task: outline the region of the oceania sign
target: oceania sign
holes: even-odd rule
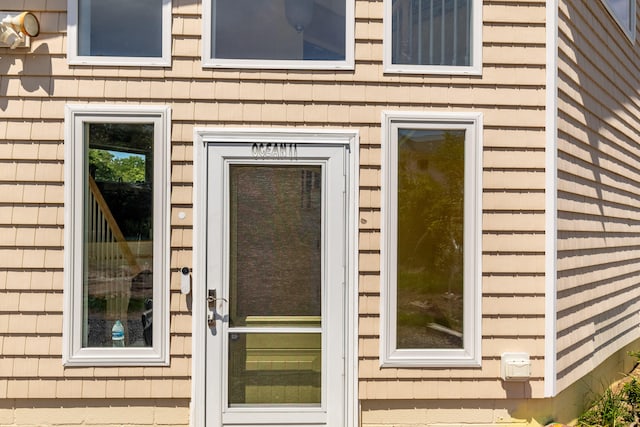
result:
[[[255,158],[290,158],[292,159],[297,158],[297,144],[293,143],[254,143],[252,146],[252,153]]]

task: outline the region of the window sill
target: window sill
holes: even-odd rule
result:
[[[480,355],[475,355],[465,350],[411,349],[403,349],[390,352],[388,355],[383,354],[383,356],[380,360],[380,366],[384,368],[389,367],[397,367],[395,368],[410,367],[416,368],[427,367],[456,368],[456,367],[477,368],[482,366]]]
[[[223,59],[205,59],[202,63],[202,68],[219,68],[248,69],[281,70],[354,70],[354,65],[353,61],[331,61],[309,60],[247,60],[235,59],[231,60]]]
[[[169,355],[160,354],[157,349],[149,348],[132,348],[128,349],[114,348],[85,348],[78,351],[71,357],[63,357],[63,365],[68,367],[83,366],[169,366]]]
[[[392,64],[390,65],[385,65],[384,70],[384,74],[412,74],[435,75],[464,75],[475,76],[473,75],[482,76],[482,66],[442,66],[422,65],[400,64]]]
[[[171,67],[171,58],[167,58],[121,57],[104,57],[78,56],[80,57],[68,58],[68,65],[85,66],[119,66],[142,67]]]

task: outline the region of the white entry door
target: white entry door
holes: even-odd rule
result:
[[[346,199],[348,144],[322,136],[293,134],[271,135],[244,140],[237,135],[226,134],[207,145],[206,278],[207,308],[205,414],[207,427],[234,426],[323,426],[340,427],[345,425],[345,376],[347,268]]]

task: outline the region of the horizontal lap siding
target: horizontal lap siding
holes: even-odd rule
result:
[[[590,371],[621,347],[638,338],[638,311],[640,307],[640,292],[638,276],[640,272],[640,152],[640,102],[638,95],[640,64],[640,49],[637,43],[631,44],[601,3],[597,2],[561,2],[559,15],[558,188],[558,231],[557,356],[558,390],[564,389]]]
[[[482,367],[477,369],[424,369],[380,368],[379,267],[378,261],[362,263],[362,256],[378,255],[380,242],[377,215],[380,206],[361,199],[361,215],[375,216],[376,223],[361,224],[361,242],[361,246],[359,370],[361,399],[443,399],[478,398],[497,399],[511,397],[542,396],[544,344],[544,179],[545,26],[545,2],[501,2],[485,1],[483,11],[484,24],[483,39],[483,73],[481,77],[442,77],[385,75],[370,83],[378,85],[390,78],[397,80],[401,86],[387,91],[398,90],[407,95],[402,102],[370,103],[375,122],[369,125],[373,130],[367,135],[377,139],[379,110],[388,109],[480,111],[484,114],[483,194],[482,362]],[[505,387],[499,378],[501,354],[507,351],[526,351],[532,356],[533,374],[530,391],[520,384]],[[418,418],[411,421],[427,423],[427,419]],[[379,142],[371,138],[377,152]],[[380,58],[372,66],[381,67]],[[373,190],[378,191],[379,184],[376,180]],[[382,19],[381,11],[375,18]]]
[[[2,50],[0,61],[0,352],[0,399],[9,399],[3,409],[14,404],[11,414],[12,421],[18,424],[40,425],[53,421],[75,425],[82,422],[98,424],[123,423],[188,425],[188,407],[191,394],[191,316],[184,297],[179,291],[179,273],[172,271],[170,305],[170,367],[62,367],[64,228],[64,109],[66,104],[105,103],[162,104],[170,100],[145,99],[144,87],[165,74],[163,70],[118,69],[114,66],[100,71],[109,78],[94,76],[91,67],[68,67],[66,55],[66,0],[28,1],[0,0],[0,10],[30,9],[37,14],[41,24],[41,34],[33,40],[30,49]],[[192,233],[189,220],[177,220],[177,212],[191,207],[191,157],[186,158],[185,145],[177,141],[171,146],[172,216],[171,249],[171,267],[190,265]],[[37,399],[66,399],[49,411],[41,409],[48,405]],[[0,413],[0,424],[5,424],[4,413]],[[99,406],[113,406],[109,412]]]
[[[43,24],[43,34],[33,41],[32,54],[16,51],[2,58],[5,77],[0,82],[0,140],[0,188],[10,190],[0,192],[0,263],[8,263],[8,272],[0,271],[0,342],[5,356],[0,365],[0,398],[60,397],[69,398],[186,398],[190,397],[191,315],[184,296],[180,295],[178,274],[171,273],[171,367],[164,368],[61,368],[63,229],[63,119],[65,103],[169,105],[172,109],[171,176],[171,268],[192,264],[193,127],[299,127],[353,129],[360,131],[359,294],[359,393],[361,399],[402,398],[494,398],[542,396],[544,341],[544,255],[545,1],[484,1],[483,76],[431,76],[384,74],[382,63],[382,1],[356,1],[356,70],[319,72],[201,69],[201,4],[192,0],[173,1],[173,56],[171,68],[67,66],[66,59],[66,2],[47,1],[45,10],[36,10]],[[484,113],[483,194],[483,282],[482,369],[379,369],[380,303],[381,161],[381,112],[387,110],[422,111],[476,111]],[[519,385],[506,389],[499,379],[499,356],[506,351],[527,351],[533,358],[531,392]],[[178,219],[179,212],[186,212],[186,220]]]

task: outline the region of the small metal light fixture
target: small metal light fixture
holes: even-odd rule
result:
[[[285,0],[285,13],[288,23],[299,33],[303,32],[306,26],[310,24],[313,18],[314,6],[314,0]]]
[[[0,14],[0,47],[10,47],[12,50],[21,45],[25,47],[29,47],[31,37],[35,37],[39,35],[40,31],[40,25],[35,15],[30,12],[10,12],[2,11]]]

